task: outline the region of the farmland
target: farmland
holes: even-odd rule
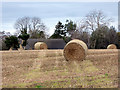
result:
[[[118,58],[119,50],[117,49],[99,49],[101,50],[95,49],[89,49],[86,57],[85,60],[81,61],[71,61],[67,62],[64,57],[63,54],[63,50],[28,50],[14,51],[16,50],[10,51],[1,51],[2,55],[2,80],[3,84],[2,87],[5,88],[117,88],[118,86]]]

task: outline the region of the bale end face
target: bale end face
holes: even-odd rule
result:
[[[108,45],[107,49],[117,49],[116,45],[112,44]]]
[[[76,39],[72,40],[66,44],[66,45],[64,49],[64,53],[63,51],[65,59],[68,61],[81,61],[85,59],[87,53],[87,49],[88,49],[86,44],[82,41],[80,40],[79,40]]]
[[[35,51],[36,50],[47,49],[47,47],[46,43],[42,42],[37,42],[34,46]]]

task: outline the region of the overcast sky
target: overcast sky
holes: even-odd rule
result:
[[[115,26],[117,30],[118,20],[118,3],[116,2],[43,2],[45,3],[41,2],[3,2],[2,5],[2,30],[8,31],[14,34],[16,30],[14,28],[15,21],[19,18],[26,16],[33,17],[35,16],[41,18],[44,23],[48,28],[49,29],[49,33],[52,34],[54,32],[54,28],[58,21],[65,23],[66,19],[70,19],[76,22],[77,21],[78,21],[85,17],[86,14],[93,10],[102,10],[107,17],[111,17],[115,20],[114,21],[111,25]]]

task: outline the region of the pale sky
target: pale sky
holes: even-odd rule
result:
[[[48,27],[50,35],[53,34],[55,27],[55,26],[59,20],[60,21],[64,23],[63,24],[65,23],[66,19],[70,19],[74,21],[74,22],[79,21],[87,15],[90,11],[95,10],[99,10],[103,11],[106,16],[114,19],[114,22],[110,24],[113,26],[115,26],[116,30],[118,27],[118,2],[10,2],[4,1],[6,2],[2,2],[2,31],[4,30],[13,34],[14,34],[16,30],[14,28],[15,21],[19,18],[26,16],[33,17],[37,17],[41,18],[42,22]]]

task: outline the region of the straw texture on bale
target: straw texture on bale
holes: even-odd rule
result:
[[[116,45],[112,44],[108,45],[107,49],[117,49]]]
[[[34,49],[37,50],[43,49],[47,49],[47,47],[46,43],[42,42],[38,42],[34,45]]]
[[[88,51],[87,45],[82,41],[77,39],[73,39],[75,40],[72,40],[66,44],[65,48],[64,46],[64,51],[63,52],[64,56],[67,61],[75,61],[73,60],[77,61],[81,61],[84,60],[87,54],[87,49]]]

